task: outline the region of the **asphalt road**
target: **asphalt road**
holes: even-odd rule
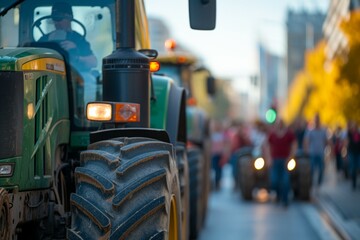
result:
[[[339,232],[343,239],[360,240],[360,174],[358,177],[357,188],[352,190],[350,179],[346,179],[342,173],[343,172],[336,173],[334,163],[333,161],[327,164],[324,184],[323,185],[314,196],[318,204],[335,229]]]
[[[207,218],[203,228],[199,236],[199,240],[214,240],[263,239],[271,240],[288,239],[310,240],[321,239],[327,240],[336,239],[340,239],[339,235],[336,233],[314,202],[298,202],[292,201],[288,207],[286,208],[274,202],[274,197],[261,190],[255,193],[256,201],[249,202],[242,200],[240,193],[233,190],[233,183],[230,175],[231,167],[225,166],[224,171],[224,175],[220,191],[212,193],[210,198]]]

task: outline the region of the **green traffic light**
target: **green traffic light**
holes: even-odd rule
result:
[[[270,123],[274,123],[276,119],[277,114],[275,110],[274,109],[271,109],[267,110],[265,117],[267,122]]]

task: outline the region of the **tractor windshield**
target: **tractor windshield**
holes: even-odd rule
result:
[[[175,81],[177,85],[182,86],[181,75],[181,68],[179,66],[173,65],[168,65],[162,64],[160,69],[159,72],[160,73],[170,77],[171,78]]]
[[[159,73],[163,74],[167,76],[168,76],[174,80],[178,86],[181,86],[185,88],[187,92],[187,94],[190,94],[190,83],[192,75],[190,66],[186,65],[176,64],[171,64],[161,63],[161,67],[159,71]]]
[[[18,5],[14,8],[8,11],[6,15],[0,18],[0,47],[27,47],[52,48],[62,54],[69,67],[68,72],[72,72],[68,75],[71,92],[70,92],[73,106],[74,124],[78,127],[92,127],[91,123],[85,120],[84,110],[87,102],[92,101],[101,100],[102,91],[101,66],[102,58],[110,54],[114,48],[114,37],[112,26],[114,21],[111,13],[114,3],[109,2],[107,5],[81,5],[81,1],[77,2],[55,1],[28,0]]]

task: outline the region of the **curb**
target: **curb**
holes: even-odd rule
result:
[[[348,232],[346,230],[345,222],[343,218],[333,206],[325,199],[318,196],[313,196],[313,199],[317,207],[319,208],[325,219],[335,231],[339,236],[341,240],[350,240],[352,239]]]

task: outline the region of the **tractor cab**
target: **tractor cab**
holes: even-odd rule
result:
[[[150,75],[150,59],[156,58],[157,52],[150,49],[144,0],[9,0],[0,2],[0,103],[0,135],[4,137],[0,141],[0,239],[144,239],[183,239],[182,234],[186,237],[186,223],[184,203],[187,198],[179,185],[186,186],[186,141],[185,90],[174,84],[169,77]],[[209,10],[215,11],[215,0],[190,0],[190,20],[192,28],[214,29],[214,14],[208,16]],[[94,111],[86,111],[87,118],[98,122],[91,122],[85,119],[85,104],[88,110],[93,106]],[[140,113],[133,118],[133,113]]]
[[[177,47],[177,43],[172,39],[167,39],[165,43],[166,52],[159,52],[158,60],[161,64],[161,68],[159,73],[169,76],[175,81],[177,85],[184,87],[187,91],[188,97],[192,96],[191,95],[191,83],[192,73],[195,69],[195,68],[198,63],[198,59],[192,54]]]
[[[112,53],[116,47],[116,28],[115,24],[116,6],[115,0],[95,1],[82,0],[76,1],[60,0],[26,0],[19,3],[9,10],[0,20],[0,48],[35,48],[56,50],[64,60],[69,92],[70,108],[70,115],[73,119],[72,124],[73,129],[86,129],[98,127],[97,123],[87,121],[85,117],[85,107],[88,102],[102,100],[102,59]],[[141,1],[135,1],[136,15],[136,38],[136,48],[150,48],[146,29],[147,25],[143,18],[144,10]],[[0,11],[11,5],[11,2],[3,1],[0,5]]]

